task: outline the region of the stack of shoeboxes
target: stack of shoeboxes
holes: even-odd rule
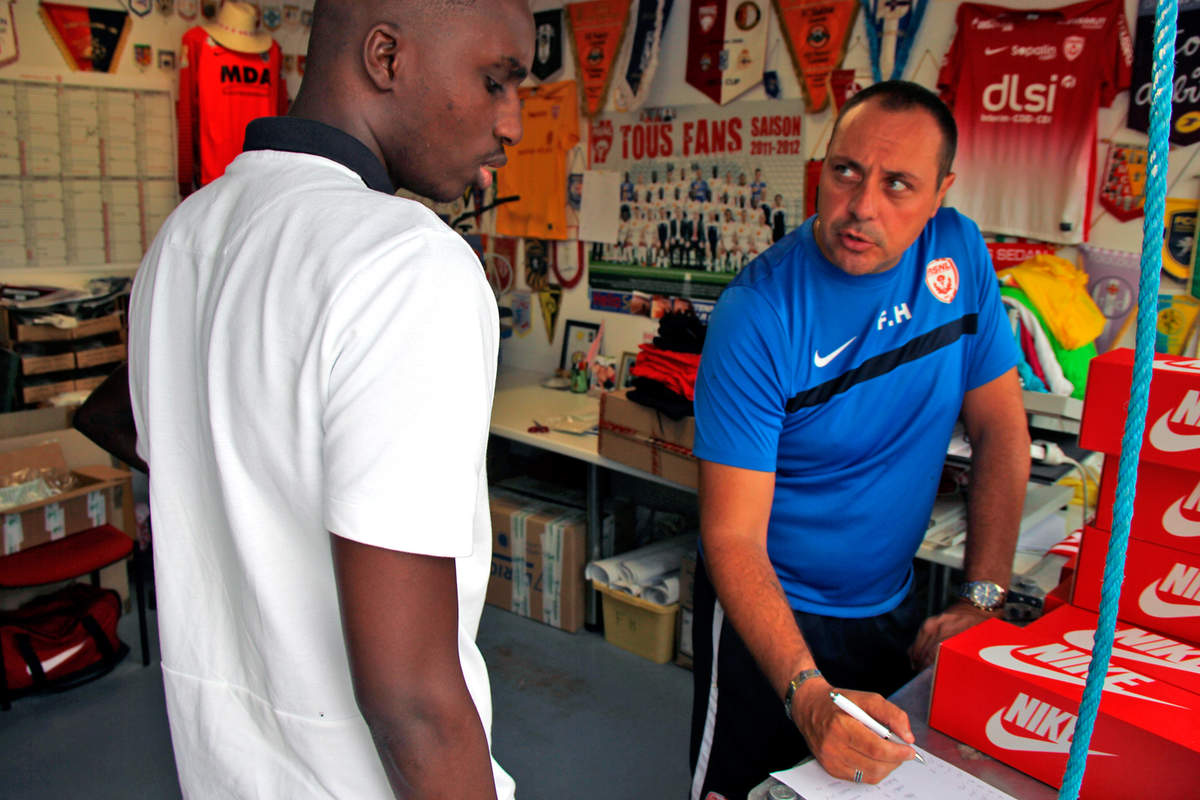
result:
[[[1091,742],[1081,797],[1086,800],[1154,796],[1156,800],[1197,797],[1200,777],[1200,360],[1160,357],[1155,359],[1132,525],[1114,645]],[[1061,606],[1023,629],[995,619],[977,626],[944,643],[937,658],[930,725],[1054,787],[1061,785],[1091,656],[1112,515],[1112,507],[1132,371],[1133,352],[1119,349],[1092,360],[1079,445],[1106,454],[1097,521],[1085,530],[1070,605]]]
[[[56,396],[74,391],[95,389],[127,356],[126,333],[123,313],[116,312],[87,320],[58,315],[48,318],[54,321],[39,325],[26,319],[27,315],[7,314],[2,333],[9,384],[1,388],[5,393],[4,410],[35,406],[49,401]]]

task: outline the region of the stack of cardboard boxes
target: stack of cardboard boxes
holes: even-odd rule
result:
[[[698,488],[698,462],[692,452],[694,436],[694,417],[675,420],[656,410],[628,400],[627,389],[601,395],[598,450],[600,455],[692,489]]]
[[[94,389],[127,357],[126,332],[123,312],[115,312],[104,316],[88,319],[57,318],[60,322],[67,321],[65,327],[48,324],[35,324],[17,315],[6,313],[2,331],[8,385],[4,386],[4,410],[33,406],[69,392]]]
[[[1084,800],[1152,796],[1159,800],[1196,797],[1200,784],[1200,360],[1164,356],[1155,360],[1115,642],[1092,738],[1081,796]],[[993,619],[944,643],[937,659],[930,725],[1052,786],[1061,785],[1090,661],[1113,511],[1112,507],[1132,372],[1133,352],[1121,349],[1092,360],[1080,436],[1081,447],[1106,453],[1097,521],[1085,530],[1069,605],[1059,607],[1024,629]]]

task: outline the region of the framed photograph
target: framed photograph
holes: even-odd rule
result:
[[[560,369],[569,370],[581,358],[586,358],[592,343],[598,334],[600,326],[599,324],[572,320],[567,320],[565,327],[560,362]]]
[[[618,366],[616,358],[611,356],[597,355],[593,363],[589,365],[590,369],[590,381],[589,390],[596,393],[613,391],[617,389]]]
[[[631,373],[632,368],[636,362],[637,353],[625,351],[622,355],[619,367],[617,383],[617,388],[622,389],[627,388],[632,386],[633,376]]]

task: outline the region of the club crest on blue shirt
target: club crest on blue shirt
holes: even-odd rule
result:
[[[954,300],[959,288],[959,273],[953,258],[939,258],[929,262],[926,267],[925,284],[936,299],[943,303],[948,304]]]

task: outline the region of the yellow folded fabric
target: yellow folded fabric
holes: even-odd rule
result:
[[[1048,254],[1039,254],[1016,266],[999,272],[1000,279],[1011,279],[1023,290],[1041,314],[1055,339],[1062,347],[1069,350],[1081,347],[1095,340],[1103,330],[1106,320],[1087,291],[1087,274],[1066,259]]]

